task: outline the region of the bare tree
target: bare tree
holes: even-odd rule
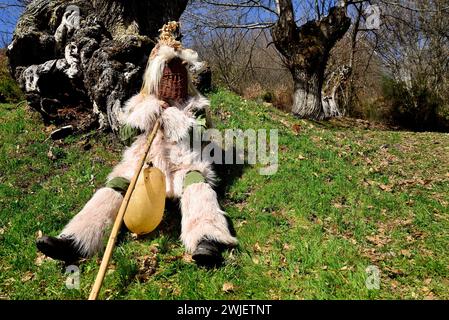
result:
[[[438,122],[438,112],[445,113],[449,123],[449,76],[449,28],[447,22],[449,18],[449,0],[426,1],[416,0],[407,1],[406,6],[403,2],[383,1],[384,6],[383,27],[378,33],[378,44],[375,52],[381,58],[388,77],[404,90],[402,100],[404,100],[399,112],[404,116],[403,120],[416,127],[420,127],[421,122],[424,127],[426,122],[430,124]]]
[[[202,57],[206,57],[212,69],[213,81],[216,85],[223,86],[241,95],[245,95],[251,91],[256,94],[262,94],[263,88],[267,88],[267,91],[273,92],[276,88],[291,82],[288,71],[285,67],[277,52],[272,46],[268,46],[269,42],[267,30],[233,29],[215,29],[206,34],[193,38],[193,47],[199,52]]]
[[[294,96],[292,112],[298,116],[304,118],[321,119],[332,116],[337,115],[329,98],[323,99],[322,92],[326,67],[330,52],[338,40],[342,38],[351,25],[351,20],[347,15],[347,6],[353,2],[345,1],[338,2],[331,0],[314,1],[270,0],[263,0],[259,1],[251,0],[235,1],[200,0],[192,2],[188,13],[194,21],[212,29],[222,28],[269,29],[272,42],[282,57],[293,78],[294,84]],[[204,14],[205,6],[212,6],[208,14]]]

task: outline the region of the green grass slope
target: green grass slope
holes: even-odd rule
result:
[[[199,269],[185,253],[179,240],[178,216],[174,210],[168,210],[166,219],[157,231],[138,240],[126,233],[116,249],[99,298],[106,299],[449,299],[449,193],[449,135],[438,133],[414,133],[382,130],[366,122],[344,119],[321,123],[299,120],[269,107],[244,100],[227,92],[222,91],[211,95],[215,122],[219,128],[262,129],[279,129],[279,170],[274,176],[259,175],[259,166],[246,166],[241,175],[228,185],[221,203],[233,221],[240,243],[240,247],[226,254],[224,267],[214,270]],[[47,139],[50,129],[43,127],[37,116],[22,106],[0,105],[0,299],[86,299],[96,274],[101,256],[90,259],[80,264],[80,289],[67,289],[64,266],[37,253],[33,243],[40,232],[55,235],[103,183],[112,166],[119,160],[122,148],[111,136],[94,134],[67,138],[63,141],[53,142]],[[376,266],[380,271],[380,289],[368,290],[366,283],[368,266]]]

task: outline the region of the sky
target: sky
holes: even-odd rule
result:
[[[19,7],[7,7],[7,5],[17,5],[19,1],[15,0],[0,0],[0,47],[7,46],[11,41],[13,32],[18,19],[23,9]],[[298,16],[301,16],[300,12],[302,8],[296,7],[295,11]],[[335,4],[335,0],[328,0],[327,3],[331,4]],[[253,19],[257,21],[262,17],[255,17],[254,15]],[[314,2],[308,1],[308,4]],[[295,1],[295,4],[300,3]],[[188,41],[188,38],[183,40]],[[261,20],[266,20],[265,18]]]
[[[19,17],[22,12],[22,8],[14,7],[7,7],[7,5],[17,5],[17,0],[0,0],[0,46],[4,46],[6,44],[10,43],[12,38],[12,34],[15,28],[16,23]]]

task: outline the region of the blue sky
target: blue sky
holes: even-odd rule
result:
[[[19,17],[22,12],[22,9],[17,7],[12,7],[4,8],[7,4],[17,5],[17,1],[13,0],[0,0],[0,31],[1,41],[0,46],[2,46],[6,43],[10,43],[12,35],[17,21]]]

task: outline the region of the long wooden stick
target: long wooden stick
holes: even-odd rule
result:
[[[108,266],[116,241],[118,233],[121,227],[126,210],[131,196],[134,190],[140,173],[145,163],[145,161],[153,141],[160,126],[160,120],[157,120],[154,127],[152,131],[149,135],[147,139],[147,145],[144,153],[140,161],[137,169],[134,176],[131,181],[124,198],[116,218],[107,244],[100,267],[99,271],[96,278],[95,282],[90,293],[89,300],[96,300],[102,285]]]

